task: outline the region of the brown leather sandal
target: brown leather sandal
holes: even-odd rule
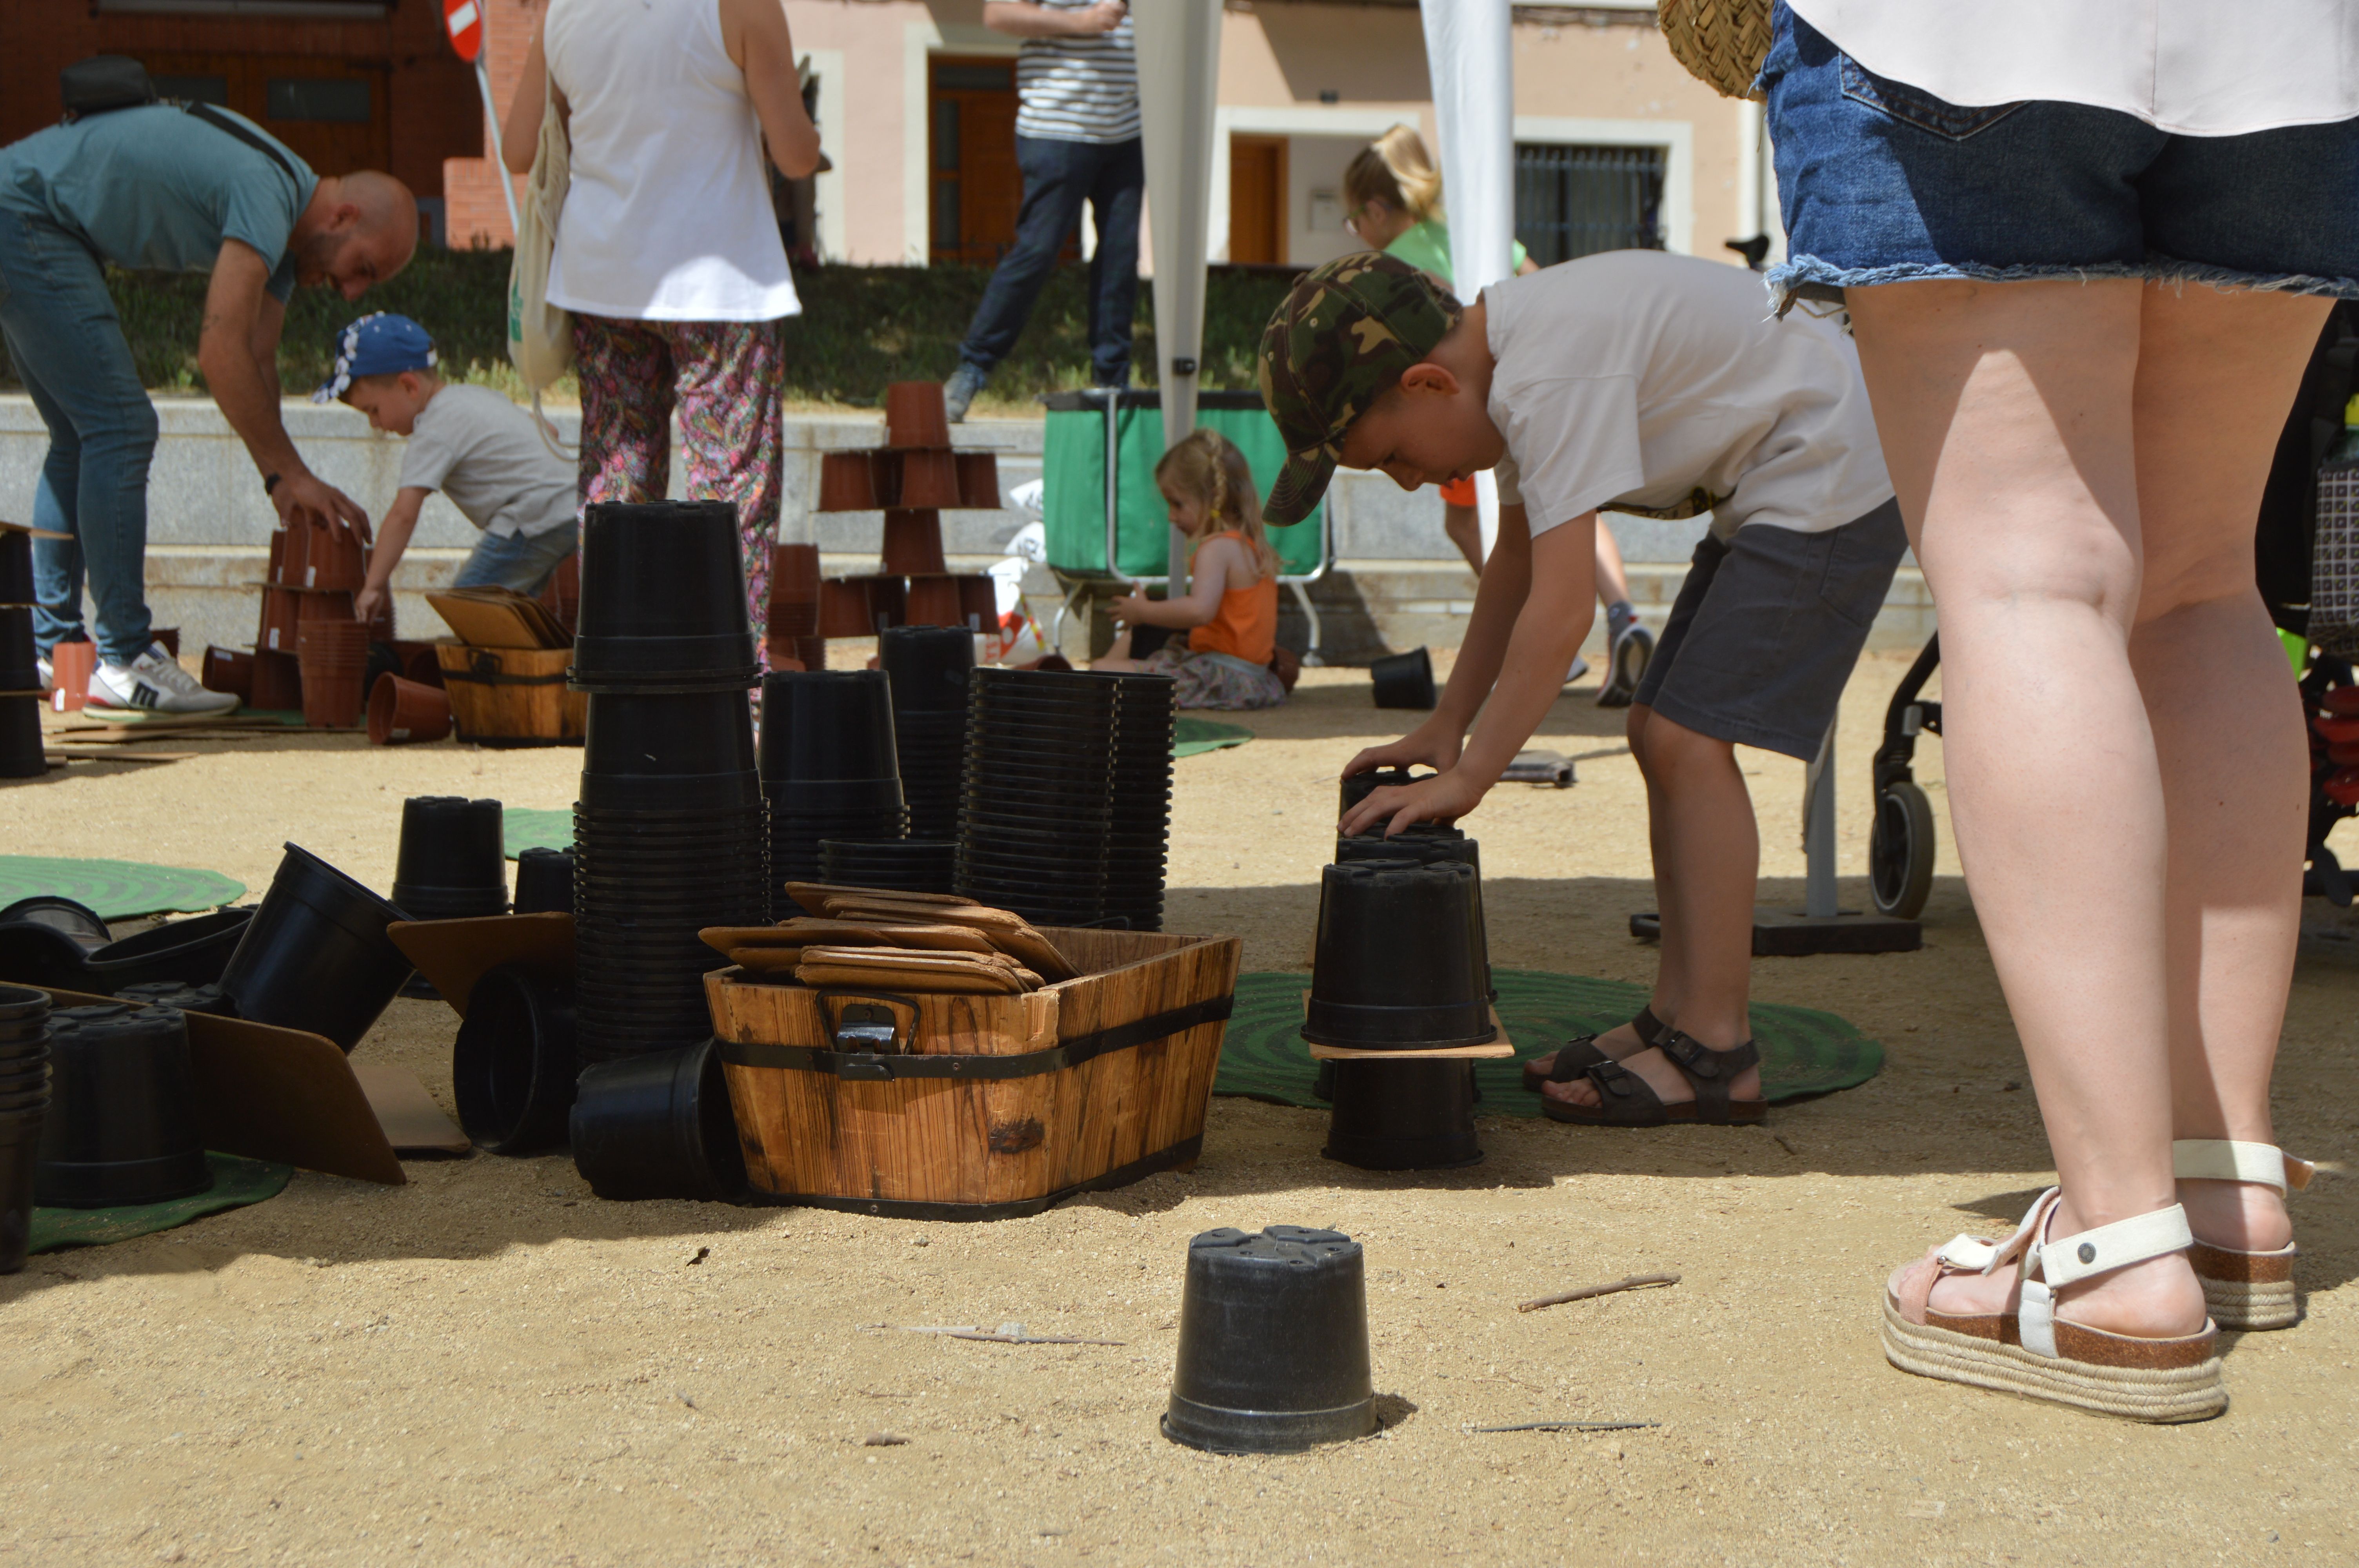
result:
[[[1592,1066],[1615,1060],[1597,1047],[1598,1033],[1575,1036],[1559,1046],[1547,1065],[1536,1060],[1523,1063],[1521,1087],[1529,1093],[1540,1094],[1548,1082],[1565,1083],[1584,1076]],[[1648,1006],[1628,1022],[1645,1048],[1657,1045],[1660,1036],[1669,1031]]]
[[[1691,1101],[1666,1105],[1645,1079],[1611,1059],[1589,1068],[1584,1075],[1599,1088],[1600,1105],[1580,1107],[1543,1095],[1542,1112],[1548,1119],[1575,1125],[1650,1128],[1673,1124],[1749,1125],[1760,1123],[1766,1115],[1766,1100],[1732,1100],[1728,1087],[1734,1077],[1761,1061],[1756,1044],[1750,1040],[1726,1050],[1712,1050],[1680,1031],[1670,1030],[1654,1044],[1689,1082],[1695,1097]]]

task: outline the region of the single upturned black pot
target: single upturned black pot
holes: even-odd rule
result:
[[[1376,1430],[1367,1328],[1364,1258],[1361,1245],[1339,1232],[1274,1225],[1256,1235],[1228,1227],[1199,1234],[1190,1242],[1171,1398],[1161,1425],[1165,1436],[1190,1446],[1224,1453],[1286,1453],[1367,1435]]]
[[[1458,861],[1422,865],[1408,860],[1367,860],[1325,867],[1323,872],[1311,997],[1302,1035],[1317,1044],[1360,1049],[1431,1049],[1486,1044],[1497,1035],[1487,1016],[1488,978],[1474,905],[1478,882],[1473,868]]]
[[[391,923],[408,918],[401,909],[303,849],[288,841],[281,865],[218,982],[244,1020],[321,1033],[347,1052],[354,1047],[407,980],[413,968],[386,935]]]
[[[1377,790],[1381,788],[1406,786],[1436,776],[1433,773],[1412,773],[1409,770],[1380,769],[1345,777],[1341,784],[1340,814],[1346,814]]]
[[[743,1195],[746,1182],[743,1157],[717,1045],[709,1040],[690,1047],[592,1065],[582,1070],[571,1116],[571,1142],[578,1170],[599,1197],[610,1199],[686,1198],[730,1201]]]
[[[255,912],[251,906],[222,910],[166,924],[108,944],[89,953],[85,967],[93,989],[119,997],[127,987],[166,984],[209,986],[218,981]]]
[[[0,910],[0,925],[25,923],[47,925],[66,935],[86,950],[104,946],[111,939],[108,925],[96,912],[74,901],[58,895],[41,894],[20,899]]]
[[[87,971],[88,949],[56,927],[35,921],[0,923],[0,981],[19,985],[87,991],[95,989]]]
[[[974,666],[974,634],[962,627],[904,626],[886,629],[879,636],[879,666],[890,683],[893,707],[897,713],[945,711],[962,715],[967,708],[969,680]]]
[[[593,693],[588,705],[580,802],[586,808],[696,812],[758,806],[760,797],[750,708],[741,689],[659,695]]]
[[[40,688],[33,626],[34,611],[30,604],[0,602],[0,692],[38,692]]]
[[[43,750],[39,715],[40,697],[28,696],[0,697],[0,778],[37,777],[46,773],[48,766]]]
[[[37,602],[34,585],[31,535],[17,529],[0,529],[0,605],[31,605]]]
[[[1485,995],[1495,1001],[1495,986],[1491,982],[1480,872],[1479,842],[1452,828],[1436,828],[1436,825],[1423,824],[1388,838],[1374,834],[1338,839],[1334,861],[1340,864],[1379,860],[1410,860],[1423,865],[1456,861],[1473,868],[1476,877],[1471,913],[1473,923],[1472,938],[1475,950],[1483,955]]]
[[[760,770],[765,784],[898,779],[890,680],[881,670],[772,672],[763,679]]]
[[[1376,660],[1370,665],[1375,708],[1432,710],[1438,700],[1429,652],[1421,646],[1409,652]]]
[[[1473,1123],[1473,1087],[1469,1062],[1455,1059],[1397,1061],[1345,1060],[1321,1064],[1334,1068],[1329,1086],[1332,1115],[1325,1156],[1369,1170],[1448,1169],[1478,1162],[1483,1157]]]
[[[514,903],[516,914],[572,913],[575,859],[573,850],[546,847],[527,848],[518,857]]]
[[[206,1191],[212,1183],[194,1115],[194,1087],[184,1015],[177,1011],[114,1004],[58,1010],[51,1014],[51,1100],[43,1128],[34,1188],[40,1205],[89,1208],[154,1203]]]
[[[404,803],[392,900],[413,919],[460,918],[504,914],[507,903],[502,806],[498,800],[431,795],[408,798]]]
[[[597,503],[586,508],[580,547],[582,586],[571,678],[577,689],[690,692],[748,687],[759,676],[745,588],[736,510],[724,501],[651,503]]]
[[[473,1141],[495,1155],[524,1155],[563,1145],[577,1078],[576,1002],[571,985],[535,973],[527,966],[507,963],[482,975],[469,994],[467,1013],[458,1031],[453,1054],[453,1083],[461,1124]]]

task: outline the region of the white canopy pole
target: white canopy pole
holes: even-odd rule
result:
[[[1223,0],[1145,0],[1133,5],[1146,179],[1153,250],[1157,361],[1167,449],[1194,429],[1204,313],[1212,161],[1225,150],[1213,146]],[[1185,540],[1175,528],[1170,538],[1170,591],[1176,595],[1186,590]]]
[[[1420,12],[1426,38],[1455,289],[1461,300],[1474,300],[1483,287],[1511,276],[1514,232],[1514,122],[1511,7],[1508,0],[1421,0]],[[1495,484],[1487,472],[1477,477],[1482,549],[1486,560],[1495,541],[1498,507]]]

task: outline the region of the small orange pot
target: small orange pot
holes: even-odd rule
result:
[[[890,383],[886,389],[886,411],[888,446],[898,449],[942,449],[951,445],[942,385],[936,381]]]
[[[911,451],[901,453],[901,482],[893,504],[902,508],[953,508],[962,505],[960,481],[956,453],[945,451]]]
[[[452,712],[447,692],[437,686],[428,686],[387,673],[380,676],[370,694],[367,708],[367,729],[373,744],[425,743],[443,739],[451,730]]]
[[[961,498],[958,504],[965,509],[1001,510],[1002,503],[995,454],[988,452],[957,453],[958,487]]]
[[[52,677],[51,706],[56,712],[70,712],[81,710],[86,704],[88,687],[97,664],[95,643],[85,641],[57,643],[51,649]]]
[[[940,573],[946,570],[939,513],[929,509],[912,510],[896,509],[886,513],[882,544],[882,570],[888,574],[906,576]]]

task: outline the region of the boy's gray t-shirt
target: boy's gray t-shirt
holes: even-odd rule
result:
[[[441,492],[477,528],[496,536],[535,536],[575,522],[577,472],[551,451],[534,427],[532,415],[493,389],[446,383],[418,414],[403,456],[399,485]]]

